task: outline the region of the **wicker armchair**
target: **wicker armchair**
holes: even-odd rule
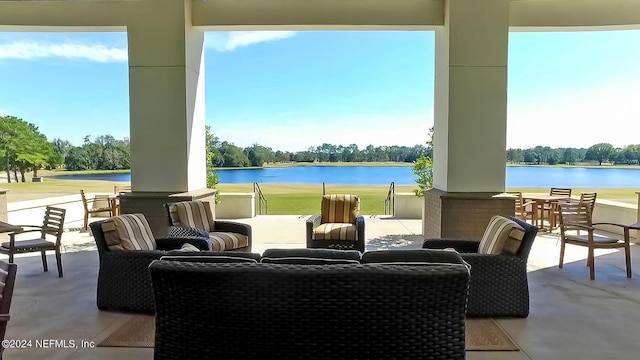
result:
[[[529,313],[529,292],[527,276],[527,261],[533,243],[537,234],[538,228],[514,217],[509,217],[525,229],[525,233],[515,256],[509,255],[490,255],[478,253],[479,241],[446,239],[428,239],[424,241],[423,248],[439,249],[450,248],[456,249],[471,267],[467,313],[468,317],[527,317]]]
[[[246,359],[319,360],[342,359],[358,360],[425,359],[460,360],[465,358],[465,307],[469,272],[464,264],[421,266],[371,264],[361,265],[311,265],[236,263],[201,263],[166,261],[161,260],[152,262],[150,269],[156,303],[155,359]]]
[[[103,220],[89,224],[97,246],[100,262],[97,285],[97,307],[101,310],[114,309],[134,312],[153,313],[155,308],[148,267],[151,262],[165,255],[170,254],[169,250],[178,249],[185,243],[189,243],[203,250],[209,249],[208,238],[196,237],[174,238],[155,238],[157,250],[111,250],[104,233],[102,225],[109,220]]]
[[[313,215],[306,220],[306,240],[307,248],[324,248],[342,250],[357,250],[364,253],[365,247],[365,226],[364,217],[359,214],[360,208],[360,197],[352,195],[337,195],[323,195],[321,205],[321,214]]]
[[[188,201],[169,203],[163,204],[166,210],[169,227],[168,236],[181,238],[187,236],[207,237],[210,241],[210,250],[215,251],[238,251],[251,252],[252,240],[252,229],[250,225],[237,222],[215,220],[214,214],[212,208],[208,202],[196,201]]]

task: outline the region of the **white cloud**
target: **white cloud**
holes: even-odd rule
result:
[[[205,45],[218,51],[233,51],[238,48],[260,43],[265,42],[270,42],[289,38],[295,35],[296,33],[292,31],[230,31],[226,32],[206,32]]]
[[[363,115],[336,117],[329,122],[318,118],[301,118],[294,123],[290,122],[269,121],[265,120],[258,126],[240,121],[208,122],[212,127],[213,133],[223,141],[227,141],[241,147],[251,146],[254,142],[269,147],[274,150],[291,151],[300,151],[326,143],[345,146],[355,143],[361,149],[368,145],[381,146],[413,146],[419,144],[425,144],[428,138],[428,129],[433,123],[432,112],[421,115],[399,115],[371,116]]]
[[[50,44],[39,43],[31,41],[20,41],[10,43],[0,44],[0,59],[24,59],[51,58],[55,57],[71,59],[80,59],[98,62],[119,62],[126,61],[128,57],[127,49],[116,48],[103,45],[89,45],[69,43],[57,44],[50,43]]]

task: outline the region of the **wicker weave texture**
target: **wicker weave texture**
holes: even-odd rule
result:
[[[519,223],[526,230],[517,256],[477,254],[479,241],[446,239],[427,239],[423,244],[423,248],[437,249],[453,248],[460,252],[463,260],[468,263],[471,267],[467,313],[468,317],[527,317],[529,313],[529,293],[527,273],[527,260],[533,242],[537,234],[538,228],[515,218],[509,218]]]
[[[323,359],[443,359],[465,359],[464,319],[469,270],[463,265],[426,266],[376,265],[332,265],[210,264],[155,261],[150,267],[156,302],[156,328],[155,359]]]

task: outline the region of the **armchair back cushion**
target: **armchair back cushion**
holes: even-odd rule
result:
[[[173,226],[196,228],[208,232],[215,232],[215,221],[212,209],[209,203],[207,202],[195,200],[196,201],[186,201],[169,204],[169,212]]]
[[[359,215],[360,207],[360,200],[359,196],[351,195],[346,195],[332,194],[322,196],[321,209],[321,223],[343,223],[356,224],[356,220]]]
[[[157,250],[156,242],[148,222],[143,214],[124,214],[118,216],[112,217],[104,221],[101,225],[105,240],[109,249],[113,251],[122,250]]]
[[[525,232],[523,228],[519,224],[514,221],[504,217],[497,215],[492,217],[479,244],[478,253],[483,254],[503,254],[516,255],[519,248]]]

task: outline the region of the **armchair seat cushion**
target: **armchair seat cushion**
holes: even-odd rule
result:
[[[357,226],[353,224],[345,223],[324,223],[319,226],[313,230],[312,240],[338,240],[357,241]]]
[[[242,234],[229,232],[209,232],[209,237],[211,244],[211,251],[221,251],[233,249],[243,248],[249,246],[249,240],[248,236]]]

